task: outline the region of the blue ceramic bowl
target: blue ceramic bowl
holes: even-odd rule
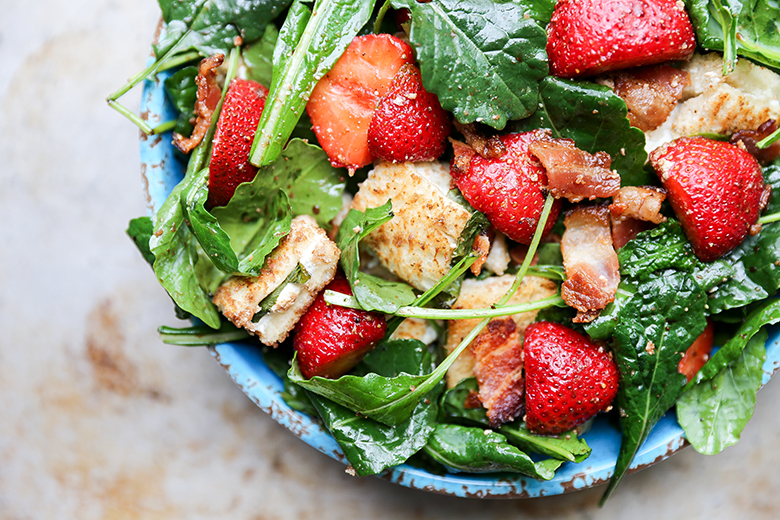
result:
[[[565,463],[551,481],[543,481],[513,474],[491,474],[483,475],[453,474],[437,475],[418,468],[403,464],[383,472],[380,477],[407,487],[462,497],[493,498],[521,498],[554,495],[595,486],[607,482],[612,474],[620,445],[620,431],[602,417],[595,420],[592,429],[583,436],[592,450],[591,456],[582,463]],[[328,432],[308,416],[291,409],[281,397],[282,381],[265,365],[259,347],[248,343],[226,343],[211,349],[213,356],[226,370],[238,386],[263,410],[279,423],[314,448],[346,464],[346,458],[338,445]],[[147,188],[150,214],[154,214],[183,175],[184,165],[175,157],[170,134],[142,138],[140,144],[142,176]],[[634,459],[630,471],[636,471],[667,458],[687,445],[681,428],[677,423],[674,413],[670,411],[659,421]],[[152,126],[177,116],[164,93],[161,81],[166,77],[162,73],[157,81],[146,81],[140,109]],[[770,329],[763,381],[764,385],[780,365],[780,325]]]

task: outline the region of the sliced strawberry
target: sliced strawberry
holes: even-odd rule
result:
[[[386,320],[381,313],[370,312],[329,305],[324,300],[323,291],[330,290],[351,295],[351,287],[340,271],[318,296],[297,324],[293,332],[293,344],[301,371],[306,378],[317,376],[334,378],[342,375],[352,368],[370,350],[383,338],[386,330]]]
[[[653,151],[650,155],[650,160],[668,194],[668,199],[699,259],[709,261],[719,258],[741,243],[751,229],[757,231],[755,225],[762,207],[762,197],[765,187],[761,168],[755,158],[745,150],[727,143],[699,137],[677,139]]]
[[[513,240],[528,245],[532,239],[544,205],[547,180],[544,168],[531,155],[528,150],[530,143],[539,140],[551,139],[549,130],[535,130],[530,132],[503,135],[499,138],[507,151],[496,159],[487,159],[475,153],[463,144],[456,146],[451,172],[455,183],[469,203],[477,210],[484,213],[493,226]],[[545,235],[551,230],[559,214],[561,202],[556,199],[544,230]]]
[[[678,365],[678,372],[686,376],[687,380],[691,381],[696,374],[708,360],[713,348],[714,338],[714,329],[712,321],[708,319],[706,328],[686,351]]]
[[[691,58],[696,45],[692,25],[682,2],[678,0],[558,0],[547,29],[548,34],[547,51],[549,57],[551,73],[557,76],[570,78],[593,75],[603,72]]]
[[[209,173],[209,194],[207,203],[208,207],[221,206],[227,204],[239,184],[253,180],[258,169],[249,163],[249,155],[253,140],[265,103],[268,90],[261,84],[250,80],[234,79],[230,85],[219,118],[213,144]]]
[[[548,322],[536,322],[526,328],[524,339],[524,357],[526,380],[526,425],[532,431],[544,434],[558,434],[574,428],[596,414],[607,409],[617,393],[619,376],[617,366],[609,354],[601,347],[582,334],[560,324]]]
[[[370,124],[367,136],[369,152],[376,158],[396,163],[409,161],[414,162],[435,160],[444,153],[446,138],[450,135],[451,124],[450,117],[442,108],[436,96],[426,91],[423,87],[419,69],[411,64],[404,64],[394,77],[388,91],[380,99]]]
[[[355,38],[331,70],[316,85],[307,105],[307,112],[313,124],[313,130],[320,144],[328,155],[333,165],[337,167],[346,167],[352,171],[373,161],[367,142],[368,129],[379,99],[386,93],[395,75],[403,64],[413,63],[413,52],[408,44],[396,37],[386,34],[373,34]]]

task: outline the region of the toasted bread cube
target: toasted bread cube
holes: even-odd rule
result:
[[[391,198],[394,217],[370,234],[364,241],[376,254],[382,264],[390,271],[419,290],[428,290],[449,271],[454,253],[461,235],[471,215],[465,207],[448,197],[451,179],[448,167],[438,162],[392,164],[386,161],[376,165],[362,184],[352,203],[352,208],[362,211],[383,205]]]
[[[320,291],[335,277],[340,251],[311,216],[298,216],[293,219],[290,232],[269,255],[259,276],[233,276],[219,287],[213,299],[218,308],[231,322],[257,336],[264,345],[275,346],[285,339]],[[304,283],[288,283],[279,294],[274,306],[255,323],[251,320],[258,311],[260,303],[286,280],[299,263],[310,278]]]
[[[486,308],[497,302],[510,288],[515,278],[511,274],[497,277],[492,277],[481,280],[473,279],[464,280],[459,297],[453,305],[452,309],[469,309]],[[531,276],[525,276],[520,286],[510,300],[509,304],[527,303],[555,295],[558,289],[556,283],[548,279]],[[450,389],[463,379],[475,376],[474,369],[475,361],[470,347],[462,352],[449,369],[446,376],[447,385]],[[448,354],[453,351],[481,320],[475,319],[449,321],[445,349]],[[522,336],[527,326],[535,320],[538,310],[511,315],[517,328],[517,333]]]

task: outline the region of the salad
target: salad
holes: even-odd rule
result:
[[[622,445],[604,500],[614,491],[655,423],[673,406],[689,442],[701,453],[716,453],[737,441],[752,412],[765,358],[766,326],[780,321],[780,304],[772,298],[780,285],[777,203],[769,197],[780,181],[775,118],[780,117],[777,35],[764,29],[778,11],[770,3],[643,1],[406,1],[369,2],[261,0],[234,2],[160,0],[165,26],[152,63],[108,100],[149,135],[172,131],[187,172],[154,216],[132,220],[128,231],[175,303],[176,315],[203,323],[193,328],[160,330],[167,343],[208,345],[243,339],[256,342],[284,382],[287,403],[321,421],[341,446],[356,475],[370,475],[406,461],[435,471],[514,472],[548,480],[562,464],[583,462],[592,451],[580,437],[594,415],[605,412],[621,425]],[[136,83],[167,70],[165,88],[180,117],[153,128],[117,102]]]

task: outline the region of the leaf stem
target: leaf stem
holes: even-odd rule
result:
[[[386,0],[378,12],[377,17],[374,23],[373,28],[373,33],[378,35],[381,31],[381,26],[385,16],[391,6],[391,0]]]
[[[394,315],[399,317],[438,320],[456,320],[482,318],[488,318],[504,316],[537,310],[554,306],[561,306],[566,305],[560,295],[555,295],[528,303],[496,306],[487,308],[469,309],[440,309],[411,306],[400,307]],[[353,309],[362,309],[360,303],[353,297],[327,289],[324,294],[325,303]]]
[[[759,218],[758,221],[759,224],[766,224],[775,222],[780,221],[780,213],[774,213],[772,214],[764,215]]]
[[[197,51],[192,51],[190,52],[184,53],[174,56],[160,64],[156,72],[157,73],[172,69],[185,64],[197,60],[203,56]]]
[[[759,149],[763,149],[769,146],[775,142],[780,138],[780,128],[779,128],[767,137],[756,143]]]
[[[137,115],[117,101],[109,99],[107,101],[109,106],[123,115],[132,122],[143,132],[148,135],[153,134],[153,128]]]
[[[250,334],[244,330],[238,329],[230,323],[224,323],[217,331],[207,326],[196,326],[185,328],[176,328],[165,326],[158,327],[158,333],[162,341],[167,344],[190,347],[199,346],[210,346],[233,341],[237,341],[250,338]]]
[[[151,132],[149,132],[149,135],[157,135],[173,130],[177,124],[177,120],[171,120],[166,122],[158,124],[158,125],[151,129]]]

